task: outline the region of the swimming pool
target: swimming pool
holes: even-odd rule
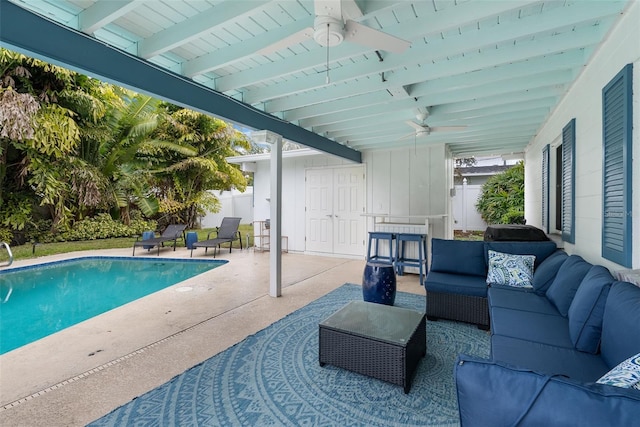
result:
[[[223,260],[158,259],[121,257],[84,257],[0,271],[0,355],[127,303],[217,267],[227,262]]]

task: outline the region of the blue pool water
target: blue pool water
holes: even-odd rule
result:
[[[86,257],[0,271],[0,355],[139,298],[217,267],[227,262],[223,260],[187,260],[111,257]]]

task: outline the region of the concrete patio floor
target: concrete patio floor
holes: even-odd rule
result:
[[[40,340],[0,356],[0,425],[7,426],[80,426],[92,421],[229,347],[301,307],[347,282],[361,284],[364,260],[294,254],[283,254],[282,298],[269,297],[269,253],[246,250],[222,251],[218,258],[230,261],[225,265],[93,318]],[[131,256],[131,248],[92,252],[80,252],[17,262],[13,266],[18,266],[89,255]],[[415,273],[398,277],[398,291],[425,294]],[[183,247],[174,251],[163,249],[159,257],[188,258],[190,252]],[[156,252],[141,251],[137,256],[157,258]],[[204,250],[194,250],[194,257],[204,258]]]

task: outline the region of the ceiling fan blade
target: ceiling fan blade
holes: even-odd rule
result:
[[[426,126],[418,124],[414,122],[409,120],[409,121],[404,122],[413,128],[418,132],[421,132],[426,130],[427,128]]]
[[[409,47],[411,43],[407,41],[369,27],[352,20],[347,20],[345,23],[345,40],[366,46],[376,50],[383,50],[396,53],[402,53]]]
[[[313,38],[314,29],[310,27],[304,29],[290,35],[256,52],[257,53],[263,55],[268,55],[287,48],[303,42],[309,39]]]
[[[404,135],[399,138],[398,137],[398,141],[406,139],[415,137],[417,133],[413,132],[412,133]]]
[[[437,132],[440,131],[457,131],[464,130],[468,127],[466,126],[438,126],[434,127],[430,127],[431,131]]]
[[[329,16],[337,19],[338,20],[342,21],[342,0],[314,0],[314,10],[315,16]]]

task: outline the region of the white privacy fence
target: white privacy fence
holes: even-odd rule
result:
[[[476,208],[475,205],[482,190],[482,185],[468,185],[465,178],[463,185],[455,185],[455,195],[452,200],[453,206],[453,216],[454,222],[453,226],[454,230],[471,231],[482,231],[486,229],[487,225]]]
[[[211,228],[220,226],[223,217],[242,217],[241,224],[248,224],[253,222],[253,187],[247,187],[246,191],[242,193],[236,190],[219,192],[215,191],[214,193],[221,203],[221,208],[219,212],[215,213],[209,212],[201,219],[201,228]]]

